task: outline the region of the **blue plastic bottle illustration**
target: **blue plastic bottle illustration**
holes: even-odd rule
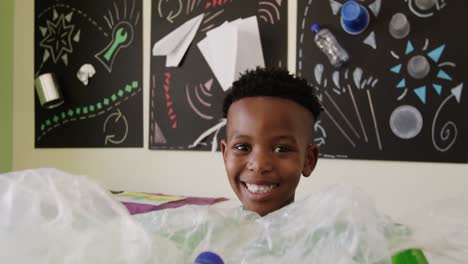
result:
[[[208,251],[205,251],[201,253],[196,257],[194,264],[224,264],[223,260],[221,258],[218,254]]]
[[[338,68],[345,64],[349,60],[349,56],[346,50],[342,48],[342,47],[338,42],[334,36],[329,30],[325,28],[321,28],[319,24],[312,24],[311,31],[315,33],[314,41],[319,48],[328,58],[330,62],[334,67]]]

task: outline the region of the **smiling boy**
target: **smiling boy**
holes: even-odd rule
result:
[[[227,119],[226,136],[221,145],[225,167],[231,187],[243,205],[244,209],[255,212],[262,216],[279,209],[293,202],[295,198],[295,191],[301,176],[309,177],[317,164],[318,148],[313,142],[313,125],[321,110],[321,106],[316,97],[313,89],[305,80],[293,76],[285,70],[256,68],[258,69],[248,71],[239,78],[228,92],[225,98],[223,108],[223,114]]]

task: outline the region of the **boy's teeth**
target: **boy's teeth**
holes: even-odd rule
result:
[[[277,186],[275,185],[277,184],[267,185],[258,185],[254,184],[246,183],[246,185],[249,191],[255,193],[265,193],[270,191]]]

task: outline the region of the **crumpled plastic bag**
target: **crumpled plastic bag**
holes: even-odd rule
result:
[[[240,208],[233,210],[210,207],[187,206],[170,210],[152,212],[134,216],[146,229],[157,237],[164,237],[172,248],[177,248],[177,258],[187,263],[203,251],[213,251],[220,255],[226,263],[314,263],[363,264],[372,263],[387,264],[391,263],[384,227],[388,224],[386,218],[382,218],[374,208],[370,199],[362,193],[348,186],[339,185],[314,195],[276,211],[262,218],[255,213],[244,211]],[[155,254],[159,255],[167,251],[165,247],[155,248]]]
[[[420,248],[430,256],[432,261],[429,263],[457,264],[468,263],[468,192],[462,194],[452,195],[443,199],[431,202],[421,206],[415,210],[406,214],[400,221],[406,225],[391,229],[392,234],[388,234],[390,244],[393,251],[398,251],[405,248]]]
[[[123,206],[112,199],[108,193],[95,183],[83,176],[76,176],[53,169],[39,169],[22,171],[0,175],[0,259],[2,263],[27,264],[95,264],[114,263],[124,264],[147,263],[151,256],[151,240],[147,233],[138,223],[134,221]]]
[[[171,263],[188,263],[203,251],[212,251],[221,256],[226,263],[258,264],[263,263],[323,263],[346,264],[392,264],[391,256],[405,249],[420,248],[429,256],[438,256],[437,261],[428,263],[459,264],[466,264],[468,259],[468,198],[462,195],[424,206],[408,215],[398,222],[377,211],[371,199],[358,189],[345,185],[335,185],[263,217],[251,212],[243,211],[240,207],[234,210],[210,207],[188,206],[169,210],[153,212],[134,216],[136,220],[142,223],[149,232],[159,239],[164,238],[164,243],[153,249],[156,256],[171,252],[171,257],[179,261]]]
[[[397,222],[377,211],[371,199],[358,189],[345,185],[336,185],[287,206],[264,217],[237,207],[229,209],[216,206],[188,206],[130,216],[124,207],[96,184],[84,176],[74,176],[54,169],[39,169],[11,173],[0,176],[0,260],[6,263],[25,264],[33,263],[46,264],[101,264],[192,263],[198,254],[207,250],[219,254],[227,264],[294,263],[377,264],[391,264],[391,256],[401,250],[409,248],[422,248],[424,252],[439,256],[445,261],[456,264],[465,264],[468,257],[468,196],[449,199],[423,207]]]

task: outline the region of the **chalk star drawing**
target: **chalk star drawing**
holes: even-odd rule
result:
[[[47,20],[46,23],[46,27],[40,27],[41,33],[44,37],[39,46],[45,49],[43,60],[43,64],[51,56],[54,63],[57,63],[60,58],[63,62],[68,67],[68,54],[73,53],[72,39],[75,43],[80,41],[80,30],[75,31],[75,26],[71,24],[71,20],[73,13],[70,13],[66,16],[62,14],[58,15],[54,9],[53,21]]]

